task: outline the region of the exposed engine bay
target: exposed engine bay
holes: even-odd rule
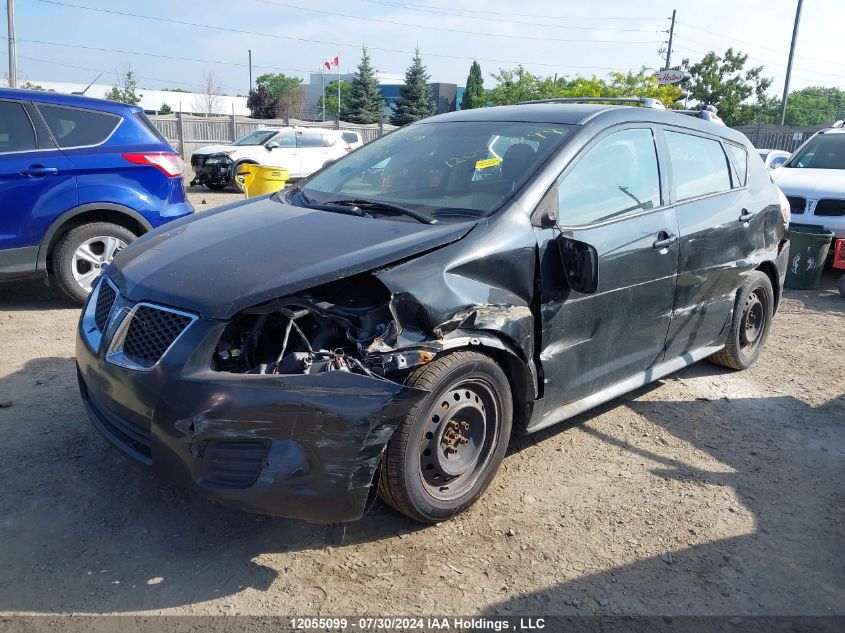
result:
[[[398,326],[390,309],[390,294],[381,282],[371,275],[360,275],[353,278],[330,283],[246,310],[236,317],[224,331],[215,349],[212,368],[218,371],[251,374],[314,374],[331,371],[350,371],[376,377],[407,369],[410,364],[405,355],[394,354]],[[433,356],[423,351],[411,352],[416,364],[429,360]]]

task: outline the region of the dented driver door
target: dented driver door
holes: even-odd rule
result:
[[[595,140],[565,169],[557,184],[558,203],[557,238],[546,243],[542,276],[546,284],[556,267],[564,272],[560,291],[543,292],[540,364],[544,375],[544,416],[554,415],[554,408],[587,396],[645,370],[661,361],[672,310],[678,263],[678,224],[673,207],[664,205],[663,191],[668,190],[659,168],[653,130],[648,127],[628,127],[609,132]],[[566,255],[580,249],[594,251],[597,284],[592,288],[567,280],[572,274],[572,258]],[[542,426],[543,418],[534,422]]]

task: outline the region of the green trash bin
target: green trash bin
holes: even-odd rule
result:
[[[787,237],[790,241],[789,265],[787,271],[785,282],[786,288],[810,290],[820,287],[822,273],[834,233],[818,225],[810,225],[792,224],[787,233]]]

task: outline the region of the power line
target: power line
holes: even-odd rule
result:
[[[407,23],[371,17],[365,17],[346,14],[333,11],[315,9],[272,0],[252,0],[262,4],[333,16],[405,27],[425,29],[456,33],[463,35],[473,35],[499,38],[537,40],[537,35],[517,35],[470,31],[463,29]],[[599,40],[545,37],[541,38],[546,41],[592,43],[654,44],[653,40],[648,41],[640,40]],[[592,27],[571,27],[575,28],[582,28],[588,30],[619,30],[652,33],[652,31],[633,29],[604,29]]]
[[[777,49],[765,46],[749,41],[739,39],[683,22],[678,21],[678,23],[693,29],[715,36],[757,48],[780,54],[784,53],[782,49]],[[799,58],[811,61],[845,66],[845,62],[838,62],[817,58],[800,55]]]
[[[99,8],[50,0],[35,0],[42,3],[109,14],[192,27],[276,39],[281,39],[319,44],[333,47],[358,48],[358,45],[353,44],[274,34],[191,22],[167,18],[137,14],[109,9]],[[478,60],[495,63],[517,65],[517,64],[560,68],[606,70],[618,70],[618,67],[580,66],[540,62],[505,60],[473,56],[469,57],[453,55],[442,53],[422,53],[426,56],[465,60]],[[414,51],[408,50],[369,46],[371,50],[386,52],[406,54],[414,54]]]
[[[611,17],[597,16],[571,16],[553,15],[525,14],[484,10],[461,9],[454,7],[447,7],[430,5],[426,5],[426,8],[418,7],[397,2],[391,2],[384,0],[359,0],[359,1],[373,4],[390,6],[412,10],[427,12],[456,11],[468,13],[478,13],[486,15],[496,15],[545,19],[589,20],[624,20],[628,21],[639,20],[653,20],[664,19],[661,17],[625,17],[615,16]]]
[[[373,22],[417,28],[454,32],[465,34],[499,37],[515,37],[523,39],[536,39],[536,36],[517,36],[494,33],[481,33],[468,30],[400,22],[367,16],[360,16],[345,14],[334,11],[316,9],[290,4],[286,2],[275,2],[271,0],[253,0],[260,3],[311,12]],[[438,11],[428,11],[432,13],[472,19],[483,19],[500,23],[516,24],[574,30],[634,32],[641,33],[654,33],[655,30],[644,29],[614,28],[564,25],[553,25],[496,19],[482,18],[453,13],[446,9]],[[568,39],[560,40],[544,37],[543,39],[555,41],[586,41],[584,40],[572,40]]]
[[[715,51],[711,44],[690,38],[683,34],[676,33],[675,37],[709,48],[709,51],[704,51],[693,49],[686,45],[687,49],[702,55],[707,54],[707,52]],[[780,68],[785,68],[786,64],[764,58],[756,54],[748,54],[750,58],[767,65],[774,66]],[[811,70],[802,70],[802,74],[813,74],[823,76],[827,76],[843,78],[843,73],[839,72],[830,72]],[[747,54],[743,51],[737,51],[742,53]]]

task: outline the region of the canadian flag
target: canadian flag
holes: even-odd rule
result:
[[[339,56],[335,56],[333,59],[325,61],[324,64],[327,70],[331,70],[332,66],[337,67],[339,67]]]

